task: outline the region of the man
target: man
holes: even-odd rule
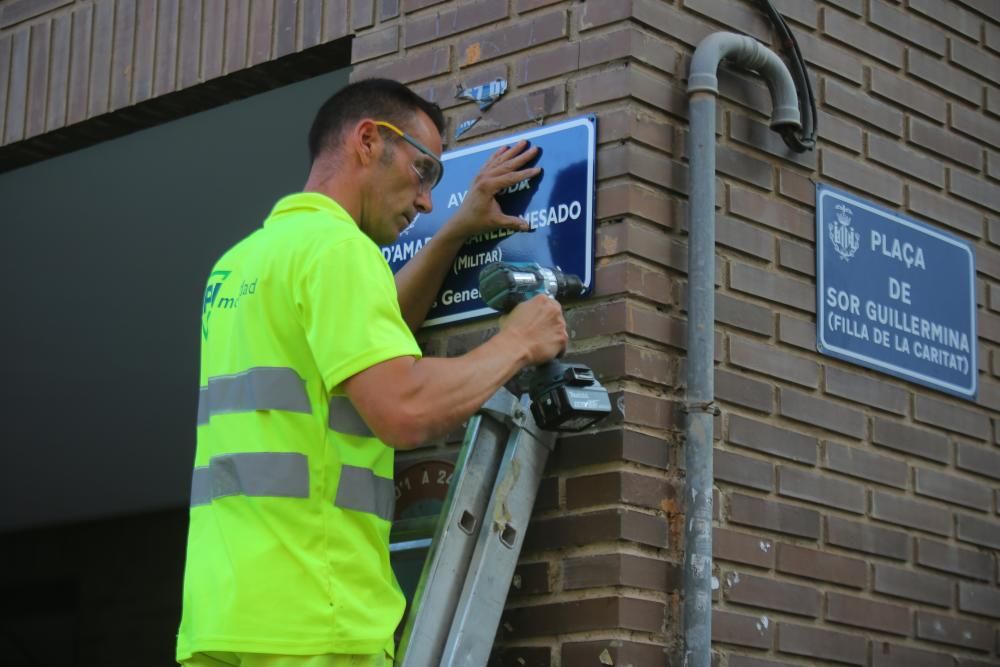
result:
[[[515,308],[492,339],[460,358],[423,358],[411,332],[420,326],[457,251],[468,237],[498,228],[527,230],[525,222],[502,213],[493,195],[541,170],[526,167],[537,153],[523,143],[498,150],[476,176],[459,211],[394,278],[377,245],[391,244],[419,212],[431,211],[430,191],[441,175],[442,111],[394,81],[369,79],[343,88],[320,108],[309,135],[312,168],[303,192],[280,200],[262,227],[224,254],[211,273],[204,302],[197,454],[193,478],[183,611],[176,656],[183,665],[241,665],[245,667],[371,667],[391,664],[394,634],[405,604],[389,565],[388,540],[393,508],[393,450],[413,448],[455,429],[521,368],[550,360],[565,348],[568,334],[557,302],[540,296]]]

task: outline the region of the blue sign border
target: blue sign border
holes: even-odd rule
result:
[[[966,241],[921,222],[903,217],[897,213],[822,183],[816,183],[816,252],[817,350],[823,354],[848,361],[910,381],[968,399],[975,399],[978,387],[978,332],[976,324],[977,299],[975,281],[975,256],[971,245]],[[968,258],[969,293],[971,297],[971,311],[969,315],[970,359],[970,387],[960,386],[890,362],[840,347],[828,344],[823,335],[826,329],[824,249],[826,244],[823,226],[825,209],[823,204],[829,199],[839,200],[880,217],[885,218],[962,250]]]
[[[587,114],[534,129],[503,136],[499,138],[449,151],[441,155],[447,173],[449,161],[482,152],[484,162],[491,152],[501,146],[510,145],[523,139],[530,141],[552,134],[580,127],[586,129],[586,190],[580,200],[585,209],[581,215],[583,227],[578,233],[582,233],[583,268],[581,278],[585,294],[590,292],[592,286],[594,265],[594,226],[595,204],[596,148],[597,141],[596,124],[597,120],[595,114]],[[430,318],[424,321],[423,328],[497,315],[496,311],[484,305],[479,308]],[[545,261],[524,257],[519,254],[514,261]],[[539,166],[545,167],[543,154]],[[475,173],[468,174],[470,182]],[[435,201],[435,213],[439,203]],[[503,245],[502,239],[497,245]],[[447,280],[442,289],[447,286]]]

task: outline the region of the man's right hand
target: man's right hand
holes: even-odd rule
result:
[[[527,365],[539,365],[561,355],[566,349],[568,342],[568,333],[560,304],[554,299],[544,295],[537,295],[528,301],[518,304],[501,323],[501,333],[509,335],[525,349],[527,356]]]

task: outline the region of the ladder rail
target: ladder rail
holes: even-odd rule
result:
[[[506,443],[509,437],[509,419],[518,408],[518,399],[505,389],[500,389],[469,422],[453,475],[404,628],[397,655],[397,664],[401,667],[437,667],[454,612],[484,518]]]
[[[462,589],[451,623],[440,665],[450,667],[481,667],[487,663],[497,632],[547,459],[554,445],[555,433],[538,431],[525,397],[521,412],[516,416],[517,427],[512,430],[486,512],[487,520],[481,528]]]

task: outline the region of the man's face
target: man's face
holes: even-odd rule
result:
[[[377,191],[372,204],[366,232],[379,246],[394,242],[402,231],[411,224],[418,213],[430,212],[432,206],[430,189],[435,183],[427,181],[435,172],[434,158],[440,156],[442,149],[441,137],[430,118],[422,112],[417,112],[403,125],[394,126],[431,152],[432,156],[427,155],[397,134],[394,129],[384,128],[382,134],[386,149],[377,169]]]

